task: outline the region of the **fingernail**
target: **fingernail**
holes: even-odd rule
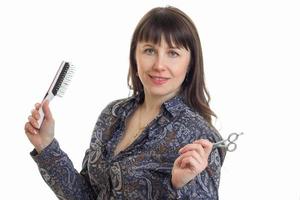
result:
[[[37,132],[37,131],[35,130],[33,131],[36,136]]]

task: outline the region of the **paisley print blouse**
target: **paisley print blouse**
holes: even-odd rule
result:
[[[144,199],[206,199],[217,200],[221,168],[225,154],[224,156],[222,149],[214,149],[210,154],[208,167],[202,172],[182,188],[175,190],[171,184],[171,173],[174,161],[179,155],[178,150],[185,145],[201,138],[207,139],[213,142],[221,140],[221,138],[216,130],[207,123],[203,118],[184,103],[182,96],[176,96],[164,103],[161,107],[159,115],[145,128],[143,132],[132,144],[115,156],[114,153],[116,146],[123,136],[127,117],[137,108],[141,100],[138,95],[126,99],[118,100],[111,103],[102,111],[97,121],[92,135],[89,149],[86,151],[81,171],[77,172],[74,168],[72,163],[65,152],[62,151],[56,138],[39,154],[34,150],[30,153],[37,165],[44,180],[54,192],[59,199],[64,200],[81,200]]]

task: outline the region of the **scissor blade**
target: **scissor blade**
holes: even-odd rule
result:
[[[216,145],[218,147],[222,145],[225,145],[225,143],[227,140],[228,139],[217,142],[213,144],[214,148]]]

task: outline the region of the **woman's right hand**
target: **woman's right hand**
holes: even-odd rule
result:
[[[29,140],[33,145],[38,153],[39,153],[53,141],[54,137],[54,126],[55,124],[49,106],[49,101],[47,100],[43,102],[42,108],[45,115],[44,117],[45,117],[41,126],[39,130],[38,127],[38,121],[40,117],[40,115],[38,111],[41,106],[40,102],[35,104],[35,108],[31,111],[31,115],[28,117],[28,121],[25,125],[25,132]]]

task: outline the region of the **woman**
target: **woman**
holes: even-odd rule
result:
[[[91,140],[90,147],[86,152],[81,173],[77,172],[66,154],[61,150],[57,141],[54,137],[54,121],[47,100],[43,105],[45,119],[40,129],[37,130],[38,110],[42,104],[36,104],[28,121],[25,125],[25,133],[35,148],[31,153],[38,166],[42,176],[46,182],[60,199],[172,199],[218,199],[218,190],[221,168],[225,155],[222,149],[213,149],[213,143],[222,139],[211,123],[211,117],[215,115],[209,106],[209,95],[205,85],[201,46],[200,41],[196,28],[191,20],[185,13],[174,7],[159,7],[151,10],[141,19],[133,34],[130,51],[130,64],[128,76],[128,85],[134,91],[131,97],[112,102],[101,113],[96,123]]]

